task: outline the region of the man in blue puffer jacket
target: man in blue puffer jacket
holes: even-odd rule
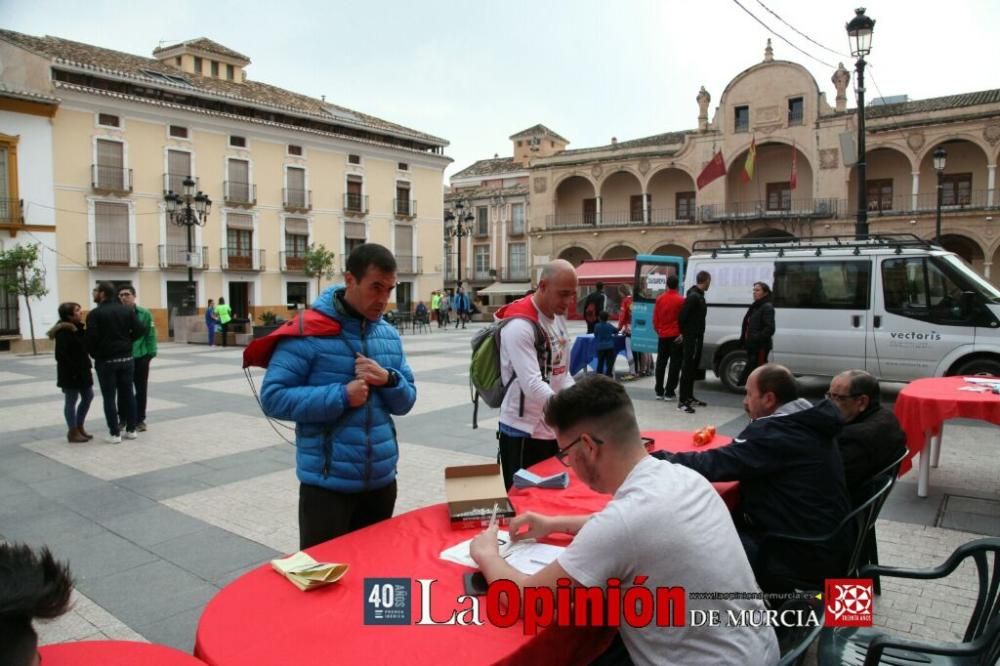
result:
[[[348,257],[345,274],[346,286],[331,286],[314,302],[313,309],[338,321],[342,327],[340,335],[325,337],[299,337],[282,339],[271,358],[261,391],[262,407],[268,416],[296,422],[296,472],[300,482],[299,501],[300,548],[304,549],[391,517],[397,493],[396,478],[398,447],[392,416],[409,413],[417,397],[414,379],[395,328],[384,321],[382,315],[396,282],[396,262],[389,250],[372,243],[357,246]]]

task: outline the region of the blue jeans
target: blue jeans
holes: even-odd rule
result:
[[[216,325],[213,321],[212,323],[206,323],[207,327],[208,335],[208,346],[214,346],[214,342]]]
[[[123,416],[126,424],[126,430],[134,432],[137,424],[133,389],[134,367],[134,361],[130,358],[124,361],[99,361],[95,363],[95,367],[101,391],[105,416],[109,431],[111,435],[120,435],[119,416],[117,406],[119,393],[122,398],[121,402],[124,412]]]
[[[79,389],[62,389],[65,397],[64,416],[69,429],[79,426],[83,426],[94,396],[92,385]]]

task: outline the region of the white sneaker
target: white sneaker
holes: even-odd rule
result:
[[[122,441],[122,437],[119,435],[112,435],[110,434],[104,438],[104,442],[111,444],[120,444]]]
[[[137,439],[137,435],[136,432],[132,431],[126,431],[128,430],[124,431],[124,438],[129,440],[133,440]]]

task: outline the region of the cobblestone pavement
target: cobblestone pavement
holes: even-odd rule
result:
[[[147,432],[118,446],[99,443],[105,431],[100,396],[95,397],[87,424],[95,442],[71,446],[66,442],[53,356],[0,355],[0,539],[48,545],[58,556],[69,560],[78,582],[73,610],[67,616],[38,626],[43,643],[100,638],[147,640],[190,650],[202,608],[222,586],[273,557],[297,550],[296,493],[290,430],[264,420],[240,366],[241,350],[164,344],[152,365]],[[915,471],[899,480],[877,526],[881,562],[901,566],[931,566],[943,561],[958,545],[985,534],[1000,535],[1000,466],[996,462],[997,429],[964,421],[948,425],[939,468],[932,471],[931,497],[916,498]],[[481,428],[472,431],[467,369],[469,342],[475,329],[404,335],[404,344],[417,378],[418,402],[412,413],[397,420],[401,453],[397,513],[443,501],[443,466],[485,462],[495,459],[496,411],[481,412]],[[949,641],[961,635],[974,597],[975,579],[967,567],[940,584],[886,579],[876,605],[876,624],[899,634]],[[746,424],[739,396],[728,394],[712,376],[696,390],[711,405],[690,416],[654,399],[651,377],[627,383],[642,429],[692,429],[714,423],[723,434],[734,435]],[[826,387],[822,380],[804,380],[807,397],[819,399]],[[890,404],[899,386],[887,388],[885,398]],[[252,375],[258,387],[262,372]]]

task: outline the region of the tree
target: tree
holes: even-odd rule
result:
[[[48,293],[45,283],[44,273],[40,261],[39,244],[32,245],[19,245],[5,251],[0,251],[0,290],[12,295],[24,298],[27,310],[33,354],[37,355],[32,314],[30,303],[31,298],[41,298]]]
[[[309,277],[315,277],[317,281],[317,296],[321,288],[321,278],[331,279],[335,274],[334,262],[335,256],[334,252],[327,250],[323,244],[311,244],[304,255],[304,272]]]

